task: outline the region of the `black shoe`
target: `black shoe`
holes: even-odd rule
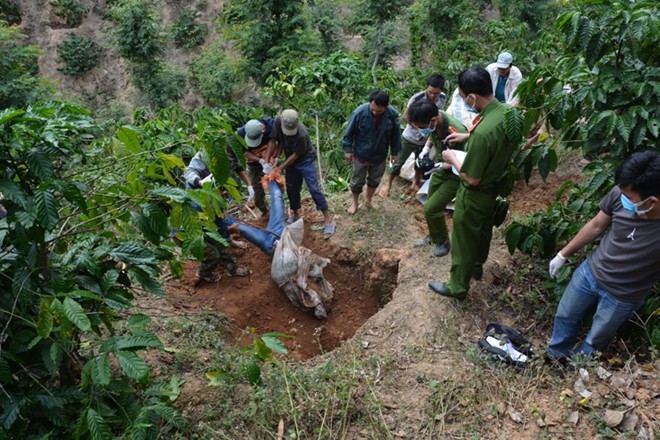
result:
[[[575,368],[568,357],[555,358],[546,352],[544,355],[544,363],[549,366],[556,369],[560,370],[563,372],[570,372],[575,370]]]
[[[454,294],[448,289],[445,282],[435,281],[430,281],[428,285],[430,289],[439,295],[460,300],[464,300],[466,298],[467,294],[460,295]]]
[[[450,251],[451,247],[449,243],[443,243],[445,244],[440,244],[435,246],[434,250],[432,252],[432,256],[435,257],[442,257],[447,255]]]
[[[481,281],[483,278],[483,271],[478,271],[480,272],[474,272],[472,276],[472,279],[476,281]]]

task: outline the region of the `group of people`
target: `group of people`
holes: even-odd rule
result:
[[[393,182],[410,156],[415,157],[415,174],[410,188],[417,190],[422,178],[429,180],[427,201],[423,207],[429,233],[413,245],[417,248],[432,246],[431,256],[441,257],[451,254],[450,276],[447,280],[431,280],[427,286],[440,296],[463,300],[468,296],[471,280],[481,280],[489,252],[499,184],[509,168],[513,153],[522,140],[509,138],[505,129],[505,117],[518,103],[516,89],[523,79],[509,52],[504,52],[486,68],[477,66],[466,69],[458,75],[458,85],[446,110],[445,78],[437,74],[428,77],[426,89],[411,97],[403,114],[406,125],[402,133],[399,114],[385,91],[376,90],[350,116],[342,143],[345,159],[353,165],[350,182],[351,202],[347,210],[353,216],[360,208],[360,196],[366,186],[364,206],[371,207],[377,187],[381,186],[380,196],[388,197]],[[550,359],[563,362],[575,355],[604,351],[619,327],[637,311],[660,278],[660,252],[660,154],[648,151],[635,154],[618,169],[615,176],[617,185],[601,203],[600,211],[550,263],[550,275],[556,277],[569,256],[605,234],[598,249],[576,271],[559,305],[547,353]],[[334,234],[335,226],[319,184],[315,166],[316,156],[307,130],[290,108],[274,119],[251,120],[237,132],[247,143],[246,157],[250,173],[242,175],[257,206],[265,215],[270,211],[264,193],[258,184],[251,192],[251,182],[271,172],[281,150],[285,158],[278,168],[286,170],[286,190],[292,212],[286,218],[282,197],[274,197],[272,203],[278,203],[277,215],[264,232],[242,224],[230,225],[271,256],[285,223],[295,222],[301,215],[300,191],[304,179],[318,210],[323,213],[325,238]],[[596,311],[591,329],[582,343],[575,348],[582,322],[593,307]],[[455,202],[451,238],[445,221],[444,211],[451,200]],[[206,177],[202,173],[186,183],[193,187]],[[383,181],[389,163],[389,176]]]
[[[410,98],[403,117],[407,124],[402,134],[398,129],[398,113],[389,103],[389,96],[383,91],[373,92],[366,103],[357,108],[350,117],[343,143],[344,156],[353,166],[351,182],[352,203],[348,209],[350,215],[358,211],[360,193],[367,184],[364,206],[372,205],[372,198],[384,175],[388,154],[392,165],[389,178],[382,184],[380,195],[388,196],[393,181],[410,155],[415,155],[416,172],[410,189],[417,189],[422,171],[430,179],[424,211],[429,234],[413,245],[417,248],[433,245],[432,256],[441,257],[452,253],[449,280],[429,282],[429,289],[442,296],[463,300],[467,296],[471,280],[481,280],[489,251],[499,181],[508,169],[515,148],[521,140],[508,138],[505,128],[505,114],[518,104],[516,89],[522,81],[522,75],[509,52],[504,52],[488,67],[472,67],[458,74],[458,85],[445,112],[444,78],[439,74],[428,77],[427,89]],[[621,325],[632,317],[660,279],[660,255],[657,251],[660,239],[660,154],[652,150],[634,154],[617,169],[615,177],[617,185],[601,203],[600,211],[550,263],[549,274],[555,278],[569,256],[602,236],[600,246],[576,271],[559,304],[547,352],[548,360],[564,365],[575,357],[604,351]],[[593,308],[595,312],[592,325],[583,341],[576,347],[582,322]],[[455,203],[451,241],[444,217],[445,206],[454,198]],[[420,160],[434,152],[442,161],[423,168]],[[531,135],[532,143],[539,137]]]

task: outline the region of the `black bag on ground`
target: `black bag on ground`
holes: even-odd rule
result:
[[[510,366],[521,372],[526,368],[534,354],[534,350],[530,342],[516,331],[506,326],[495,323],[488,324],[484,333],[484,337],[478,342],[478,346],[482,352],[489,356],[490,359],[497,364]]]

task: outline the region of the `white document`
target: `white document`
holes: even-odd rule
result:
[[[455,154],[458,161],[462,164],[467,154],[465,151],[457,150],[452,150]],[[452,171],[455,175],[459,176],[459,172],[452,164]]]

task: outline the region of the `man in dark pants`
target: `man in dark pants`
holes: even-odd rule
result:
[[[477,110],[479,115],[470,134],[452,133],[446,138],[450,142],[466,142],[466,155],[462,164],[453,150],[444,150],[442,154],[443,160],[458,170],[461,181],[457,191],[453,222],[450,278],[448,282],[431,281],[428,286],[435,292],[443,296],[464,299],[469,291],[470,278],[481,279],[483,272],[482,264],[487,260],[492,235],[493,217],[496,198],[496,184],[510,165],[511,158],[517,141],[509,139],[505,130],[505,116],[508,111],[515,111],[511,106],[501,103],[494,98],[490,75],[483,67],[472,67],[460,73],[458,79],[459,93],[468,106]]]
[[[251,119],[243,126],[237,130],[237,134],[244,139],[248,148],[244,153],[248,166],[250,179],[254,184],[254,201],[256,206],[264,215],[268,213],[269,209],[265,194],[261,184],[261,179],[264,174],[261,166],[269,160],[265,156],[274,120],[271,118],[262,118],[260,119]]]
[[[398,112],[389,103],[389,96],[385,91],[376,90],[369,96],[369,102],[361,105],[351,114],[342,143],[345,159],[352,164],[351,188],[352,198],[352,203],[347,211],[351,215],[358,211],[359,203],[359,196],[367,183],[365,202],[366,207],[372,207],[372,198],[383,176],[387,166],[387,156],[389,151],[392,163],[396,162],[398,154],[401,148],[401,133]]]
[[[324,239],[328,239],[334,234],[336,226],[331,217],[326,199],[321,190],[315,165],[317,157],[312,145],[308,130],[298,119],[298,113],[292,109],[285,109],[274,121],[266,155],[267,159],[273,157],[273,151],[284,150],[285,160],[279,167],[282,171],[286,169],[285,177],[289,202],[292,212],[287,221],[291,223],[301,217],[301,193],[303,178],[318,210],[323,213],[324,221],[324,228],[323,235]]]

